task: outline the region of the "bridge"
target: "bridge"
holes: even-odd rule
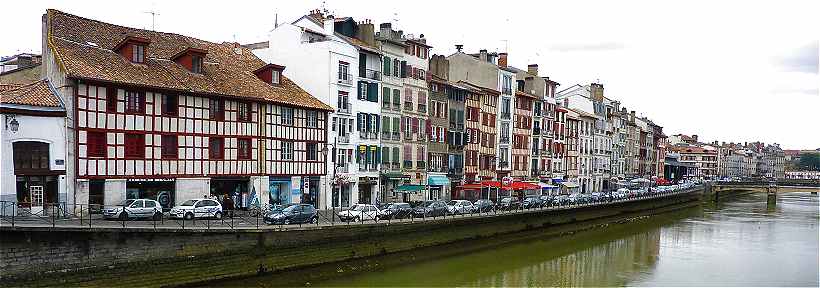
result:
[[[813,194],[820,192],[820,180],[816,179],[781,179],[776,181],[753,181],[733,182],[721,181],[713,182],[706,187],[706,193],[713,194],[712,200],[718,201],[721,197],[730,193],[745,192],[743,193],[751,192],[768,193],[768,202],[772,204],[776,203],[777,194],[787,192],[810,192]]]

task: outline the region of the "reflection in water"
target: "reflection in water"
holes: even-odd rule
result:
[[[310,284],[316,286],[629,286],[818,286],[818,197],[807,193],[780,194],[775,210],[767,209],[766,194],[740,195],[717,204],[660,215],[626,225],[611,225],[607,228],[554,238],[527,240],[479,251],[440,258],[434,260],[396,265],[358,274],[346,275]],[[219,286],[255,286],[284,285],[280,274],[236,280],[213,284]]]

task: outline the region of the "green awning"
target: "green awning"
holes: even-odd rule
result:
[[[449,185],[449,179],[445,176],[429,176],[428,179],[428,185],[431,186],[445,186]]]
[[[389,179],[399,179],[410,178],[410,176],[408,175],[406,175],[400,172],[386,172],[381,174],[381,176]]]
[[[395,188],[396,192],[406,192],[413,193],[425,190],[425,186],[423,185],[409,184],[405,184]]]

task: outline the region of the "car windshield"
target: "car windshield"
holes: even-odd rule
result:
[[[281,210],[284,213],[290,213],[296,210],[299,207],[296,205],[290,205]]]
[[[452,200],[447,203],[447,204],[452,206],[453,205],[459,204],[458,203],[458,201]]]
[[[196,200],[188,200],[184,202],[179,206],[192,206],[198,201]]]
[[[425,201],[421,203],[416,207],[427,207],[433,204],[435,202],[433,201]]]
[[[132,204],[135,200],[133,199],[127,199],[129,200],[125,200],[116,206],[128,206]]]
[[[511,202],[512,200],[512,198],[504,198],[500,201],[503,202]]]
[[[357,205],[350,210],[354,211],[366,211],[367,207],[366,205]]]

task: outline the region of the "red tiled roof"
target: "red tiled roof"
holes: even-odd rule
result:
[[[0,103],[46,107],[61,107],[61,103],[57,95],[56,96],[50,88],[47,80],[40,80],[25,85],[7,84],[0,84]]]
[[[47,13],[48,21],[48,45],[54,53],[58,63],[68,77],[173,90],[254,100],[331,111],[332,108],[309,94],[286,77],[281,76],[281,85],[271,85],[258,78],[253,72],[267,64],[255,56],[248,48],[240,48],[241,53],[235,53],[233,43],[215,43],[177,34],[158,32],[120,26],[84,18],[50,9]],[[145,64],[135,64],[122,57],[111,49],[127,37],[138,37],[150,40],[146,53]],[[197,74],[172,61],[173,56],[189,48],[205,50],[208,52],[203,61],[203,74]]]
[[[536,96],[525,92],[519,91],[516,90],[516,96],[522,96],[531,98],[535,99],[539,98]]]

